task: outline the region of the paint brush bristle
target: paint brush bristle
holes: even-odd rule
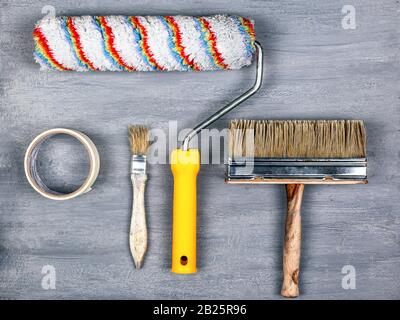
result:
[[[230,122],[229,153],[230,157],[250,157],[248,156],[271,158],[366,158],[366,135],[363,122],[358,120],[289,120],[285,121],[263,120],[235,120]]]
[[[129,132],[129,138],[131,149],[131,153],[134,155],[146,155],[149,145],[149,131],[147,127],[139,125],[133,125],[135,126],[130,126],[128,130]]]

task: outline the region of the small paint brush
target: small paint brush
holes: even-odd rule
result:
[[[146,169],[146,156],[149,145],[149,132],[147,127],[135,125],[129,127],[129,138],[132,156],[131,161],[131,176],[133,196],[133,201],[131,222],[129,240],[130,249],[136,268],[140,269],[143,263],[144,256],[147,249],[147,232],[145,208],[145,204],[144,197],[147,178]]]

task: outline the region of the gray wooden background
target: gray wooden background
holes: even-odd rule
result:
[[[281,255],[285,205],[285,194],[282,186],[232,186],[224,184],[224,165],[203,165],[199,174],[198,211],[198,273],[194,275],[175,275],[170,272],[172,176],[168,165],[150,165],[147,195],[147,207],[149,230],[149,248],[143,270],[134,270],[127,240],[130,219],[131,191],[129,176],[129,151],[126,133],[128,124],[139,123],[167,130],[169,121],[178,121],[179,129],[190,127],[242,92],[253,81],[253,67],[233,72],[119,74],[111,73],[42,73],[33,61],[31,32],[35,21],[42,17],[42,7],[51,4],[59,15],[104,14],[182,14],[199,15],[225,12],[253,17],[256,22],[257,37],[266,50],[264,83],[260,93],[215,124],[221,130],[233,118],[298,119],[363,119],[366,123],[368,135],[369,184],[364,186],[307,186],[304,197],[301,290],[303,299],[400,299],[400,237],[400,196],[399,148],[400,130],[399,22],[400,5],[398,0],[266,1],[257,0],[155,1],[144,0],[96,1],[65,0],[27,1],[0,0],[0,299],[101,298],[146,299],[248,299],[279,299],[282,273]],[[23,172],[23,154],[29,142],[40,132],[53,127],[67,127],[84,131],[97,144],[102,160],[101,172],[92,192],[68,202],[54,202],[41,197],[28,185]],[[40,160],[41,167],[54,186],[71,190],[84,177],[87,165],[78,145],[59,137],[59,144],[52,143],[46,146]],[[347,3],[356,8],[356,30],[342,29],[342,8]],[[342,267],[350,264],[356,269],[356,290],[342,289]],[[42,267],[52,265],[56,271],[56,290],[42,289]]]

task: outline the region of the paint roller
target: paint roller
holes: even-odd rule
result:
[[[233,15],[215,15],[202,17],[184,16],[86,16],[64,17],[45,17],[36,24],[33,34],[35,45],[34,57],[43,70],[79,71],[195,71],[239,69],[252,63],[256,55],[256,78],[252,87],[204,121],[199,124],[186,136],[180,149],[173,150],[171,157],[171,168],[174,179],[172,260],[172,272],[184,274],[196,272],[196,182],[200,164],[200,150],[189,148],[190,140],[203,129],[253,95],[261,87],[262,73],[262,47],[255,39],[254,24],[252,20]]]
[[[179,16],[92,16],[54,17],[44,18],[36,24],[33,34],[35,42],[35,59],[43,69],[53,69],[63,71],[154,71],[158,70],[173,71],[196,71],[230,69],[238,69],[251,63],[255,48],[255,34],[252,20],[237,16],[216,15],[205,17]]]

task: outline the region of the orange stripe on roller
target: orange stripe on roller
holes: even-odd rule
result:
[[[78,55],[82,62],[88,66],[91,70],[98,70],[88,58],[87,58],[82,46],[80,39],[80,37],[74,25],[73,21],[71,17],[68,17],[66,22],[72,38]]]
[[[70,70],[72,69],[70,69],[65,67],[60,63],[56,60],[49,46],[46,38],[38,26],[34,30],[33,35],[37,43],[41,48],[46,57],[50,62],[50,63],[58,69],[63,71]]]
[[[124,68],[130,71],[134,71],[136,69],[131,66],[127,65],[123,59],[121,57],[118,52],[115,48],[114,37],[114,35],[111,28],[107,23],[106,18],[102,16],[98,17],[100,22],[102,25],[107,36],[107,47],[112,56],[116,61],[116,62]]]
[[[245,18],[242,18],[243,20],[244,25],[249,29],[249,33],[253,41],[255,38],[255,31],[253,23],[249,20]]]
[[[176,39],[176,47],[178,52],[185,62],[188,65],[193,69],[199,72],[200,68],[194,61],[194,59],[190,59],[190,58],[185,52],[185,48],[182,43],[182,39],[181,32],[179,26],[176,21],[172,16],[165,16],[165,18],[172,26],[173,27]]]
[[[208,40],[211,46],[213,51],[214,51],[214,55],[213,55],[215,59],[217,64],[223,68],[226,69],[229,67],[227,64],[225,64],[224,60],[216,45],[216,39],[217,41],[215,34],[211,29],[209,22],[205,19],[204,18],[200,18],[201,21],[203,25],[207,30],[209,33],[209,38]]]
[[[145,28],[140,22],[138,18],[134,16],[130,17],[130,18],[134,25],[138,28],[142,38],[142,48],[150,63],[155,66],[158,70],[164,70],[164,67],[160,66],[155,59],[151,51],[147,41],[148,37],[148,36],[147,32]]]

